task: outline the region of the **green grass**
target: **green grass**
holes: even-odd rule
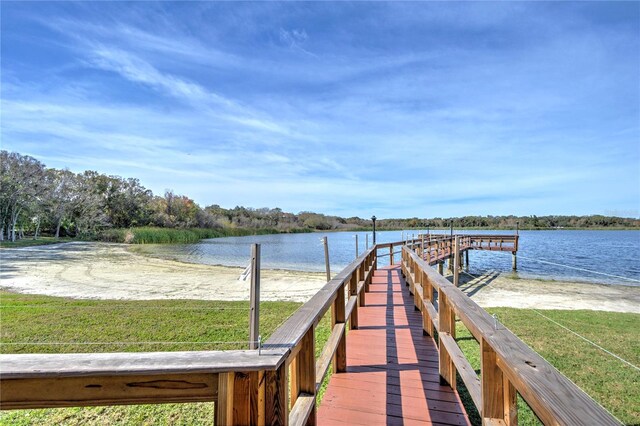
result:
[[[275,234],[281,232],[272,228],[255,229],[233,228],[221,228],[217,229],[201,228],[192,228],[184,229],[152,227],[137,227],[139,228],[121,229],[113,229],[102,231],[97,237],[98,240],[109,242],[140,244],[178,244],[195,243],[203,239],[236,236]],[[311,230],[304,228],[290,230],[290,233],[311,232]]]
[[[76,300],[43,296],[15,294],[1,291],[0,296],[0,352],[5,353],[56,353],[150,351],[205,350],[245,349],[248,341],[248,302],[197,301],[191,300],[145,301],[108,301]],[[85,425],[176,424],[180,425],[211,424],[214,417],[213,403],[175,404],[24,410],[0,412],[0,425],[31,425],[50,424]],[[261,332],[265,340],[301,304],[292,302],[261,302]],[[325,322],[321,322],[318,331],[319,336],[328,335]],[[150,344],[138,342],[168,342],[173,341],[190,343]],[[82,345],[81,342],[94,342],[96,345]],[[113,346],[109,342],[126,342]]]
[[[487,309],[492,314],[496,313],[498,320],[572,381],[624,423],[630,425],[640,424],[640,372],[560,327],[532,310],[503,308]],[[590,311],[539,310],[540,313],[572,330],[635,365],[640,365],[640,315],[636,314]],[[480,371],[479,345],[459,321],[456,330],[458,343],[476,371]],[[523,400],[518,396],[519,425],[536,425],[541,424]],[[469,397],[461,393],[473,424],[480,424],[479,417]]]
[[[153,227],[137,227],[124,229],[109,229],[101,231],[95,236],[86,237],[82,240],[94,240],[106,242],[137,244],[183,244],[196,243],[203,239],[226,237],[274,234],[282,232],[273,228],[252,229],[238,228],[189,228],[185,229]],[[81,240],[82,239],[66,237],[57,239],[53,237],[41,237],[36,240],[29,237],[13,242],[5,240],[0,242],[0,248],[16,248]],[[307,233],[314,231],[308,228],[294,228],[287,231],[289,233]]]
[[[142,244],[174,244],[195,243],[203,239],[230,236],[237,236],[250,235],[252,232],[240,229],[212,229],[196,228],[182,229],[170,228],[148,227],[139,227],[141,228],[119,229],[113,229],[102,231],[97,238],[102,241],[123,243]],[[269,233],[267,229],[264,233]]]
[[[216,350],[245,348],[248,338],[248,302],[195,301],[191,300],[147,301],[90,301],[0,292],[1,353],[37,353],[139,351]],[[501,322],[623,422],[630,425],[640,423],[640,373],[542,317],[532,310],[497,308],[488,310],[496,314]],[[200,403],[26,410],[0,412],[0,425],[62,424],[73,425],[185,424],[213,424],[213,403]],[[540,312],[636,365],[640,365],[640,315],[589,311],[545,311]],[[261,331],[265,339],[301,304],[290,302],[262,302],[261,307]],[[480,371],[479,345],[459,321],[456,339],[474,368]],[[330,315],[326,315],[316,328],[316,357],[320,353],[330,334]],[[519,425],[540,424],[523,400],[519,399]],[[460,390],[473,424],[481,424],[469,397]],[[326,387],[326,379],[317,397],[320,401]],[[155,344],[138,342],[191,342],[187,343]],[[98,344],[87,346],[80,342],[93,342]],[[117,346],[109,342],[126,342]]]
[[[7,240],[0,241],[0,248],[15,248],[35,246],[54,244],[59,243],[72,241],[73,239],[66,237],[62,237],[57,239],[54,237],[41,237],[35,240],[31,237],[12,242]]]

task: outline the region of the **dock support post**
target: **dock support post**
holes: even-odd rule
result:
[[[355,248],[356,254],[355,258],[357,259],[359,254],[358,240],[358,236],[359,235],[355,234]]]
[[[260,244],[253,244],[251,251],[251,281],[250,296],[249,343],[249,349],[252,350],[258,349],[259,327],[259,316],[260,294]]]
[[[455,340],[455,313],[448,301],[448,297],[443,292],[440,288],[438,294],[438,306],[439,304],[438,315],[439,319],[438,324],[438,332],[439,336],[443,336],[448,335]],[[439,339],[439,365],[440,385],[448,384],[452,389],[456,390],[456,378],[457,374],[455,366],[451,357],[445,346],[442,342],[442,338]]]
[[[438,260],[437,263],[438,267],[437,267],[439,275],[444,275],[443,270],[443,262],[442,260]]]
[[[423,287],[423,303],[433,305],[433,287],[430,280],[425,272],[421,270]],[[429,312],[427,308],[423,306],[422,312],[423,322],[423,335],[434,336],[434,327],[430,317]]]
[[[315,395],[316,375],[315,366],[315,326],[312,326],[305,334],[300,343],[301,348],[295,358],[295,362],[291,362],[291,376],[290,380],[291,394],[290,406],[293,408],[300,394]],[[317,418],[315,403],[305,423],[307,425],[315,425]]]
[[[394,255],[393,250],[393,246],[392,243],[389,247],[390,265],[391,266],[393,266],[394,262]]]
[[[459,285],[460,253],[459,248],[460,250],[459,243],[459,237],[455,235],[455,241],[454,239],[455,244],[454,248],[453,277],[453,282],[454,286],[458,287]]]
[[[325,237],[323,237],[324,253],[325,257],[325,265],[327,281],[328,283],[331,279],[330,268],[329,256],[328,245],[328,239],[325,235]]]
[[[514,251],[512,253],[512,269],[513,271],[517,271],[517,253],[518,252]]]
[[[359,297],[357,292],[358,282],[358,275],[354,272],[351,276],[349,280],[349,285],[348,289],[350,298],[353,297],[357,297],[356,302],[351,314],[350,319],[350,329],[358,329],[358,309],[363,300]],[[364,294],[364,288],[363,291]]]
[[[468,273],[469,269],[469,250],[468,248],[465,252],[465,264],[466,270]]]
[[[517,394],[515,389],[506,376],[504,376],[497,363],[497,356],[495,352],[485,340],[481,338],[481,398],[482,402],[481,415],[484,424],[493,424],[497,420],[498,424],[511,425],[517,425]]]
[[[289,416],[288,409],[288,395],[287,374],[288,367],[286,364],[281,366],[275,371],[266,370],[265,375],[265,424],[276,424],[285,426],[288,425]],[[223,422],[221,424],[227,424]]]
[[[345,323],[345,286],[343,283],[338,290],[336,299],[334,300],[331,312],[332,316],[332,329],[336,324]],[[346,334],[344,330],[340,339],[335,353],[333,359],[333,371],[337,373],[346,371]],[[354,307],[354,312],[356,311],[357,307]]]

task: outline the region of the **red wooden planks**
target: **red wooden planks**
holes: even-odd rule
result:
[[[333,374],[318,411],[318,424],[323,425],[351,424],[356,425],[468,425],[469,421],[457,393],[450,388],[439,384],[437,348],[432,338],[423,336],[421,314],[414,309],[413,301],[400,274],[400,266],[376,269],[366,299],[366,306],[359,308],[359,329],[349,331],[347,339],[347,373]]]

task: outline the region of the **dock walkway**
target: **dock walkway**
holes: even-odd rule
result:
[[[359,308],[359,329],[349,331],[347,342],[347,369],[345,373],[332,375],[326,392],[318,410],[318,425],[354,424],[379,425],[422,425],[427,424],[450,425],[468,425],[469,421],[457,392],[446,385],[440,385],[439,379],[437,346],[432,338],[423,334],[421,312],[414,310],[414,301],[406,286],[399,265],[376,269],[366,296],[366,305]]]

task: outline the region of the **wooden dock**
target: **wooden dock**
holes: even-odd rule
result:
[[[619,425],[618,421],[579,388],[465,295],[456,285],[463,258],[470,250],[511,251],[515,270],[519,236],[489,235],[430,235],[392,243],[374,244],[336,275],[290,317],[258,349],[229,351],[0,355],[0,410],[56,407],[215,401],[215,425],[304,425],[329,424],[405,425],[414,424],[462,425],[470,424],[457,392],[458,378],[463,382],[484,425],[517,426],[516,395],[520,395],[544,425]],[[479,376],[456,341],[456,322],[467,328],[479,345],[481,366]],[[325,315],[331,316],[331,334],[316,356],[316,327]],[[331,365],[333,373],[322,403],[317,407],[316,396]],[[445,261],[453,275],[453,284],[442,275]],[[378,260],[388,256],[390,266],[378,268]]]
[[[414,301],[405,284],[399,265],[376,269],[366,296],[366,305],[360,308],[358,329],[350,331],[347,343],[347,363],[346,372],[332,376],[318,411],[318,425],[398,425],[409,424],[468,425],[469,421],[457,392],[448,386],[439,384],[438,347],[431,337],[423,335],[422,316],[414,307]]]

